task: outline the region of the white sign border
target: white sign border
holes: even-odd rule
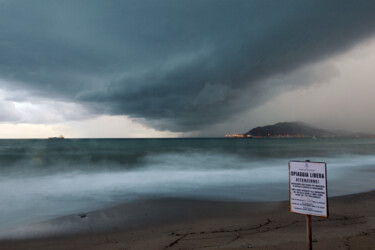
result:
[[[327,166],[326,162],[317,162],[303,161],[299,161],[291,160],[288,162],[289,180],[289,209],[291,213],[293,213],[307,215],[319,217],[328,218],[329,216],[329,210],[328,195],[327,176]],[[291,174],[290,167],[291,162],[296,162],[311,163],[315,163],[324,164],[325,174],[326,200],[326,216],[318,215],[307,213],[296,212],[292,210],[291,197],[291,179],[290,172]]]

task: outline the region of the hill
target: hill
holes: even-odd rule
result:
[[[281,122],[276,124],[259,127],[254,128],[243,135],[248,136],[252,136],[269,137],[267,136],[276,137],[284,137],[288,136],[299,137],[314,137],[312,136],[321,137],[329,137],[336,136],[336,134],[332,132],[318,128],[313,127],[301,122]]]

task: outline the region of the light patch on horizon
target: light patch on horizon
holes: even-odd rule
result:
[[[66,138],[166,138],[183,136],[183,133],[176,133],[165,131],[159,131],[145,126],[132,119],[125,116],[111,116],[105,115],[90,119],[77,121],[72,121],[53,124],[30,124],[25,123],[11,124],[0,124],[0,139],[6,139],[21,138],[26,139],[41,138],[45,138],[62,135]]]
[[[143,125],[139,122],[126,116],[114,116],[104,115],[95,118],[81,121],[76,121],[66,122],[62,124],[72,129],[76,135],[71,137],[94,138],[163,138],[178,137],[183,136],[183,133],[179,133],[166,131],[159,131],[152,128],[147,127]]]
[[[53,136],[58,136],[62,135],[69,136],[74,134],[71,128],[62,125],[42,124],[28,124],[22,123],[16,124],[12,124],[6,123],[8,124],[0,124],[0,139],[28,139],[47,138]]]
[[[0,138],[44,138],[63,135],[68,138],[163,138],[183,136],[183,133],[177,133],[166,131],[159,131],[145,126],[141,119],[138,121],[125,116],[97,115],[90,113],[86,108],[79,104],[72,102],[34,97],[33,94],[25,91],[15,91],[0,88],[0,95],[1,113],[4,117],[0,116]],[[5,83],[4,79],[0,83]],[[1,120],[6,121],[1,123]]]

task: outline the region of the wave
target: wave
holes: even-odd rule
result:
[[[76,170],[39,175],[19,175],[11,177],[4,175],[0,178],[0,196],[2,200],[0,207],[0,223],[3,228],[68,214],[81,212],[106,207],[125,202],[153,197],[172,197],[238,201],[260,201],[283,200],[288,199],[288,161],[284,159],[255,160],[232,154],[225,154],[214,152],[183,152],[183,153],[149,154],[142,159],[142,166],[135,169],[124,169],[120,170],[110,167],[111,171],[86,172],[81,170]],[[365,191],[373,189],[374,172],[365,171],[368,167],[375,165],[375,156],[341,155],[324,159],[310,159],[327,162],[328,167],[329,195],[335,195]]]

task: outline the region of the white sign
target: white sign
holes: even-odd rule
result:
[[[326,163],[297,161],[289,161],[290,203],[290,212],[315,216],[328,217],[327,183],[326,172]]]

